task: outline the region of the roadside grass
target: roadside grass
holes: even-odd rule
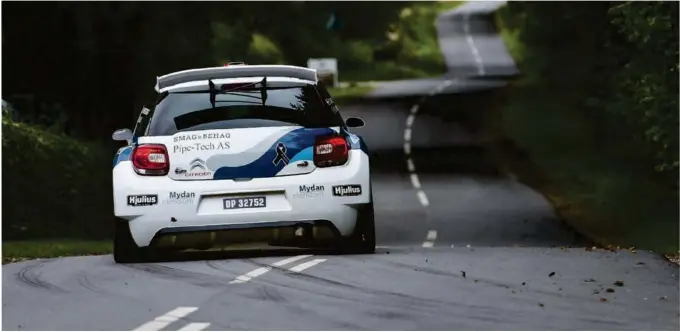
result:
[[[561,93],[544,88],[538,79],[532,79],[530,63],[522,63],[523,47],[517,38],[519,32],[512,29],[502,8],[497,17],[501,33],[511,53],[527,77],[512,84],[507,92],[508,98],[503,107],[498,108],[500,123],[497,127],[521,152],[515,153],[504,152],[510,167],[520,180],[542,192],[553,204],[558,214],[579,232],[600,245],[650,250],[676,257],[679,251],[678,236],[678,192],[664,179],[660,180],[652,173],[651,168],[634,144],[628,140],[618,140],[606,137],[587,114]]]
[[[2,246],[2,264],[13,263],[31,259],[50,258],[70,256],[97,255],[103,255],[112,253],[112,241],[108,240],[104,240],[92,241],[76,239],[56,239],[52,240],[35,240],[13,241],[3,241]]]

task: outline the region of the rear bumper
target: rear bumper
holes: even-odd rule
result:
[[[236,234],[235,230],[255,230],[259,229],[313,226],[326,221],[330,223],[333,235],[338,236],[347,236],[352,233],[356,224],[358,212],[357,206],[335,205],[313,210],[293,212],[269,212],[245,214],[226,216],[213,215],[207,216],[187,216],[183,218],[176,218],[172,222],[168,213],[164,218],[159,214],[149,214],[137,217],[129,221],[130,230],[133,238],[138,246],[149,246],[154,239],[162,235],[184,235],[188,233],[205,233],[227,231],[232,234]]]
[[[225,230],[275,228],[280,226],[322,222],[330,225],[336,235],[347,236],[354,232],[359,206],[370,202],[370,177],[368,156],[359,150],[352,150],[351,162],[344,166],[316,170],[310,174],[259,179],[243,182],[228,180],[190,181],[177,181],[164,177],[139,176],[133,171],[129,161],[119,163],[113,170],[114,202],[114,212],[116,216],[128,220],[133,239],[138,246],[147,246],[163,235],[191,233],[207,233]],[[262,195],[267,196],[267,208],[225,210],[222,205],[224,197],[253,196]],[[158,195],[158,204],[143,206],[128,206],[128,195]],[[361,185],[361,194],[340,196],[333,195],[333,186]],[[194,197],[178,201],[169,198],[172,192],[195,193]],[[300,194],[301,185],[309,187],[324,188],[311,194]]]

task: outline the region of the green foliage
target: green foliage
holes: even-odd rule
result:
[[[511,98],[503,110],[503,123],[506,134],[528,153],[540,169],[547,173],[549,184],[544,185],[550,196],[568,208],[565,212],[579,229],[606,242],[629,245],[669,252],[678,252],[678,38],[678,2],[584,2],[580,3],[540,2],[511,2],[497,16],[505,41],[525,77],[513,86]]]
[[[252,34],[252,40],[249,46],[245,61],[250,64],[281,64],[284,62],[283,55],[278,46],[271,40],[267,37],[258,33]]]
[[[3,190],[5,195],[3,207],[3,241],[10,240],[61,237],[67,236],[88,239],[102,238],[108,236],[112,224],[112,213],[110,173],[112,158],[101,146],[79,142],[62,134],[54,134],[44,129],[13,121],[7,117],[2,118],[2,148],[3,152],[2,165]]]

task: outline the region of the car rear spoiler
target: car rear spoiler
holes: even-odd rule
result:
[[[155,88],[157,92],[165,88],[179,84],[194,81],[222,79],[245,77],[286,77],[312,81],[317,82],[317,74],[316,70],[302,67],[277,65],[244,65],[242,66],[216,67],[186,70],[168,74],[163,76],[157,77],[157,82]]]

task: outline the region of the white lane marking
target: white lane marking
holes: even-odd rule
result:
[[[409,141],[411,140],[411,132],[412,132],[411,128],[406,128],[404,132],[404,140],[408,142]]]
[[[407,128],[411,128],[415,119],[415,116],[412,114],[411,114],[407,117],[407,121],[406,124]]]
[[[410,174],[412,184],[414,188],[419,189],[421,188],[421,185],[418,178],[417,174],[413,173]]]
[[[210,327],[210,323],[190,323],[180,329],[178,330],[181,331],[198,331],[206,329],[209,325]]]
[[[301,255],[292,257],[273,263],[272,266],[277,267],[278,267],[289,264],[296,261],[313,256],[311,255]]]
[[[429,201],[423,190],[419,190],[417,193],[419,199],[422,205],[426,207],[429,205]]]
[[[437,237],[437,233],[436,230],[429,230],[426,236],[426,241],[423,242],[422,246],[426,248],[430,248],[434,246],[434,241],[435,241]]]
[[[302,263],[289,269],[289,271],[295,272],[298,273],[306,269],[326,261],[326,259],[315,259],[304,263]]]
[[[261,267],[239,276],[236,279],[229,282],[231,284],[237,284],[244,283],[253,279],[270,271],[273,267]],[[311,255],[300,255],[281,260],[269,265],[274,267],[278,267],[306,258],[313,256]]]
[[[407,160],[407,165],[409,172],[415,172],[415,166],[411,158],[410,158],[408,159]]]
[[[156,317],[155,319],[140,326],[133,330],[140,331],[157,331],[162,329],[180,319],[199,309],[196,307],[179,307],[161,316]]]
[[[478,73],[480,75],[484,75],[485,72],[482,59],[475,45],[472,37],[469,32],[470,28],[469,23],[469,14],[465,14],[463,22],[463,27],[466,39],[470,47],[477,65]]]
[[[272,269],[271,267],[261,267],[257,269],[256,269],[245,274],[239,276],[234,280],[229,283],[232,284],[243,283],[251,280],[256,277],[266,273]]]
[[[418,112],[419,104],[415,104],[417,105],[412,106],[411,110],[410,110],[412,114],[414,114]]]
[[[405,153],[407,156],[410,155],[411,151],[411,146],[409,142],[405,142],[407,143],[404,143],[404,149]]]

